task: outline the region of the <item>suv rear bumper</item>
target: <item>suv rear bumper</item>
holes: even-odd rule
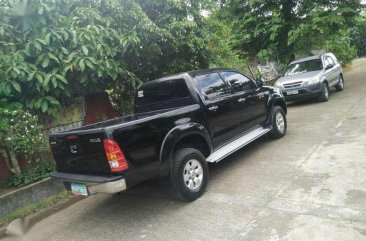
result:
[[[69,173],[59,172],[56,171],[49,174],[52,177],[58,179],[64,182],[65,188],[71,192],[71,183],[75,183],[82,184],[86,185],[89,195],[100,193],[117,193],[126,190],[127,188],[125,180],[123,176],[105,176],[85,175]]]

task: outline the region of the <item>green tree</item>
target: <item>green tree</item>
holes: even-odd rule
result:
[[[366,15],[365,13],[358,19],[357,23],[350,31],[351,45],[355,46],[357,50],[358,54],[358,56],[366,56]]]
[[[287,0],[276,0],[272,1],[254,0],[243,1],[239,0],[229,0],[224,5],[223,10],[230,21],[233,21],[236,28],[233,28],[236,42],[235,47],[239,50],[248,53],[253,59],[261,50],[271,48],[280,62],[286,63],[294,58],[299,48],[302,52],[309,51],[315,47],[328,48],[326,47],[335,45],[329,42],[334,38],[348,34],[348,29],[353,25],[355,20],[360,13],[363,7],[359,0],[319,0],[315,1],[305,0],[301,1]],[[343,40],[342,44],[346,45]]]
[[[137,85],[145,81],[167,74],[185,70],[208,67],[208,56],[200,12],[206,5],[205,0],[192,2],[183,2],[166,0],[162,1],[112,0],[88,0],[82,1],[60,0],[10,0],[0,2],[0,96],[11,97],[26,104],[28,108],[55,116],[61,103],[67,104],[73,96],[86,94],[97,91],[109,90],[120,91],[119,96],[124,95],[130,96]],[[156,14],[162,5],[165,11],[160,14]]]
[[[243,54],[233,48],[233,44],[234,40],[232,36],[233,36],[233,25],[230,23],[224,20],[218,9],[210,14],[210,16],[204,19],[205,23],[206,34],[207,38],[207,47],[209,51],[209,55],[210,67],[222,67],[233,68],[238,69],[242,71],[246,71],[248,62],[246,54]]]

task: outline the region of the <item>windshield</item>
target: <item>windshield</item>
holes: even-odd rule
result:
[[[310,60],[301,62],[293,63],[295,64],[290,64],[286,69],[284,73],[284,76],[288,76],[292,75],[299,74],[307,72],[316,71],[322,70],[323,67],[320,59],[313,59],[315,60]]]

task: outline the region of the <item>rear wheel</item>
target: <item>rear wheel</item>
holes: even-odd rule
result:
[[[272,129],[270,133],[271,137],[275,139],[278,139],[283,137],[284,136],[285,136],[287,129],[287,121],[285,113],[283,109],[279,106],[274,106],[272,109]]]
[[[335,87],[337,91],[343,91],[344,89],[344,80],[342,75],[340,75],[339,78],[339,82]]]
[[[323,83],[322,86],[322,90],[320,95],[318,99],[321,102],[325,102],[329,100],[329,88],[327,83]]]
[[[170,187],[172,195],[176,198],[182,201],[193,201],[200,197],[204,192],[206,188],[208,180],[208,168],[207,163],[205,158],[200,151],[192,148],[184,148],[175,152],[174,154],[171,173],[170,178]]]

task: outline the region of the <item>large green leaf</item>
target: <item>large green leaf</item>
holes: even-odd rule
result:
[[[84,59],[81,59],[79,62],[79,67],[82,72],[85,70],[85,64]]]
[[[45,86],[47,86],[50,80],[53,75],[51,74],[47,74],[43,81],[42,85]]]
[[[58,74],[55,74],[55,77],[61,81],[66,84],[68,84],[68,83],[67,79],[63,76]]]
[[[42,67],[45,68],[49,65],[50,59],[48,56],[49,55],[44,55],[44,57],[42,61]]]
[[[86,46],[82,46],[82,50],[85,55],[88,55],[89,51],[87,47]]]
[[[21,92],[21,86],[18,84],[20,83],[18,83],[14,81],[15,82],[11,82],[12,84],[12,85],[16,91]]]
[[[48,102],[47,101],[43,101],[41,105],[41,109],[44,114],[47,110],[48,108]]]

